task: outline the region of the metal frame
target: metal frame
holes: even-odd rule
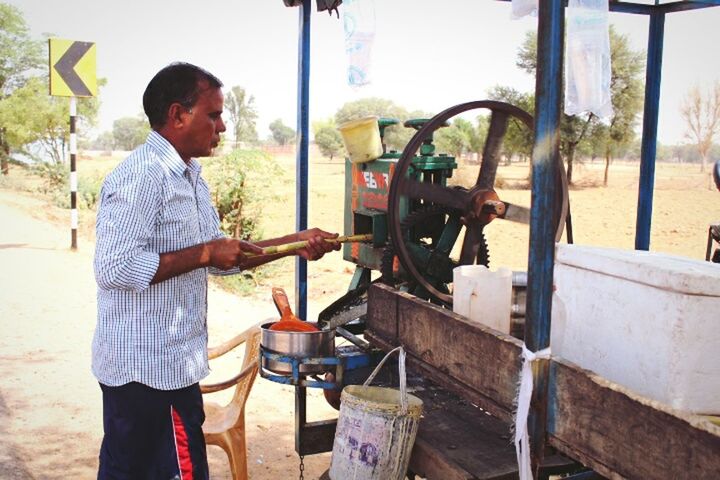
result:
[[[640,176],[636,225],[635,249],[649,250],[653,198],[654,168],[657,140],[657,131],[665,14],[720,6],[720,0],[677,0],[661,3],[657,0],[653,4],[610,0],[609,7],[611,12],[647,15],[651,17],[648,39],[648,55],[646,71],[646,88],[643,119]],[[296,177],[296,230],[307,229],[308,217],[308,187],[310,48],[310,35],[312,0],[302,0],[299,11],[298,62],[298,87]],[[557,22],[563,18],[567,0],[539,1],[538,27],[538,51],[542,52],[539,44],[544,43],[543,51],[538,57],[538,71],[545,65],[553,70],[544,81],[553,75],[562,77],[562,41],[565,26]],[[539,82],[536,86],[536,116],[546,118],[538,122],[538,130],[548,134],[557,130],[557,124],[545,123],[556,109],[560,108],[560,84],[547,88]],[[296,311],[300,318],[305,318],[307,313],[307,262],[299,256],[296,260],[295,285]],[[535,270],[548,260],[547,252],[538,258],[533,252],[531,235],[531,264],[535,261]],[[540,31],[541,25],[556,25],[561,31]],[[538,151],[546,136],[537,137],[534,152]],[[535,217],[548,210],[547,204],[535,209]],[[534,206],[544,195],[540,192],[533,192]],[[543,236],[540,225],[536,225],[534,237]],[[543,289],[541,294],[549,305],[550,294]],[[544,171],[538,175],[543,177],[552,173]],[[539,298],[531,301],[537,304]],[[497,0],[508,2],[512,0]],[[555,157],[557,153],[549,155]]]
[[[366,368],[371,368],[379,362],[384,353],[376,349],[369,349],[368,345],[357,345],[338,348],[333,357],[295,357],[274,353],[266,349],[261,344],[258,359],[258,369],[261,377],[277,383],[295,386],[295,451],[302,456],[331,451],[337,423],[337,419],[314,421],[307,421],[307,388],[318,388],[335,390],[342,387],[345,374],[349,371]],[[327,371],[335,373],[333,382],[319,380],[318,373],[309,374],[300,372],[301,365],[323,365],[327,367]],[[291,366],[292,373],[278,374],[268,369],[263,365],[270,360],[287,364]],[[348,339],[349,333],[339,328],[341,335]],[[313,381],[307,377],[316,377]],[[356,338],[353,342],[360,340]]]
[[[328,389],[335,389],[342,386],[344,371],[372,366],[373,354],[353,349],[347,349],[337,352],[335,356],[323,357],[296,357],[275,353],[266,349],[261,345],[258,361],[260,376],[278,383],[295,386]],[[318,380],[308,380],[307,376],[317,376],[317,374],[301,373],[299,368],[304,365],[312,366],[323,365],[327,367],[327,371],[334,371],[335,380],[331,382]],[[264,366],[264,360],[279,362],[289,364],[293,372],[285,374],[276,374]]]
[[[533,151],[533,176],[525,343],[532,352],[549,346],[551,301],[554,263],[554,230],[551,225],[555,171],[559,163],[559,129],[561,110],[563,62],[564,18],[567,0],[540,0],[538,15],[538,66],[536,80],[535,139]],[[688,0],[649,4],[610,0],[610,10],[615,12],[646,15],[650,17],[644,110],[635,248],[641,250],[649,250],[653,195],[655,161],[665,15],[671,13],[720,6],[720,0]],[[309,79],[311,0],[303,0],[300,9],[298,79],[297,230],[307,228]],[[540,368],[534,370],[535,389],[529,421],[534,457],[538,459],[544,447],[547,418],[549,362],[540,362]],[[306,316],[307,296],[307,268],[304,260],[299,259],[296,264],[296,310],[301,318]]]
[[[310,75],[310,36],[312,0],[303,0],[299,8],[298,72],[298,83],[297,87],[298,95],[297,111],[296,166],[296,231],[301,231],[307,229],[308,221],[309,125],[309,107],[310,99],[309,95]],[[296,315],[300,318],[307,319],[307,261],[298,256],[295,263],[295,283]]]
[[[536,80],[536,127],[533,154],[533,187],[532,197],[525,343],[532,352],[549,346],[550,316],[554,261],[554,245],[552,231],[546,226],[553,210],[547,199],[554,198],[547,188],[551,188],[553,167],[560,161],[558,141],[561,100],[565,2],[561,0],[539,1],[538,24],[538,68]],[[645,5],[618,1],[609,3],[611,11],[647,14],[650,18],[640,173],[635,249],[648,251],[649,245],[653,195],[654,174],[664,31],[664,19],[666,13],[720,5],[720,0],[705,0],[651,5]],[[536,388],[534,392],[528,427],[530,431],[533,459],[539,458],[544,447],[547,422],[548,384],[548,362],[544,362],[533,373]]]

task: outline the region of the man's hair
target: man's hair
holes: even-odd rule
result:
[[[204,88],[220,88],[224,85],[218,78],[205,70],[192,64],[181,62],[174,62],[160,70],[149,82],[143,96],[143,107],[152,128],[157,129],[165,125],[169,108],[174,103],[178,103],[188,109],[194,106]],[[207,81],[207,85],[201,84]]]

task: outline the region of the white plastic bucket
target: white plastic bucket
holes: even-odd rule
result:
[[[351,385],[344,388],[341,397],[341,404],[332,453],[329,475],[332,480],[401,480],[405,478],[422,411],[422,400],[407,393],[405,366],[405,353],[402,347],[397,347],[386,355],[362,386]],[[368,386],[389,356],[399,350],[399,369],[400,389]]]
[[[338,127],[346,149],[352,163],[365,163],[377,159],[382,155],[383,151],[379,130],[378,116],[372,116],[343,123]]]

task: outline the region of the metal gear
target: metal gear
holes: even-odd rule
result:
[[[364,285],[348,292],[323,310],[318,316],[318,326],[323,329],[330,329],[345,325],[356,320],[363,324],[367,313],[368,286]]]
[[[450,209],[440,205],[433,205],[425,207],[421,207],[408,214],[401,223],[403,234],[406,242],[412,242],[432,255],[436,254],[435,250],[439,239],[445,227],[447,217],[455,212]],[[400,274],[396,274],[395,268],[395,252],[391,244],[384,249],[381,264],[381,278],[383,283],[395,286],[402,283],[409,292],[416,293],[418,284],[414,279],[405,275],[403,279]],[[448,252],[445,267],[440,276],[428,275],[428,280],[444,292],[448,292],[447,284],[452,281],[452,269],[459,264],[451,259]],[[487,266],[489,265],[489,253],[487,243],[483,233],[479,239],[480,244],[477,256],[477,263]],[[427,276],[427,271],[422,273]]]

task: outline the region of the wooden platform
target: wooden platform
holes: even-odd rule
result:
[[[500,480],[517,478],[517,460],[511,434],[511,405],[517,381],[508,377],[516,374],[520,365],[518,359],[521,343],[512,337],[500,335],[502,341],[495,348],[482,351],[470,346],[486,344],[487,337],[497,338],[497,334],[469,322],[453,325],[436,316],[434,306],[430,309],[419,309],[413,297],[382,287],[371,294],[368,324],[365,336],[371,343],[387,351],[395,345],[388,338],[404,345],[408,354],[408,385],[412,393],[423,400],[423,415],[409,465],[409,471],[429,480]],[[566,472],[577,464],[559,456],[548,456],[543,468],[546,473]],[[477,368],[476,358],[495,369],[494,375],[484,375],[482,369]],[[493,392],[491,397],[484,396],[476,389],[471,387],[472,382],[476,382]],[[411,314],[413,321],[407,325],[397,319]],[[463,347],[470,347],[476,356],[469,356]]]
[[[424,478],[453,480],[458,479],[496,480],[517,478],[517,465],[515,452],[509,425],[476,406],[456,395],[450,393],[427,380],[414,378],[410,382],[413,394],[423,399],[424,411],[408,470]],[[573,462],[559,456],[547,457],[543,471],[548,472],[565,472],[574,466]]]
[[[429,479],[516,478],[514,451],[509,438],[509,424],[520,366],[521,341],[472,322],[452,312],[382,285],[372,285],[369,296],[366,338],[384,351],[401,344],[407,350],[409,366],[444,392],[440,393],[431,388],[419,393],[431,408],[421,424],[410,468]],[[548,445],[609,478],[668,479],[675,478],[720,479],[720,428],[703,417],[682,413],[647,399],[559,358],[550,360],[547,437]]]
[[[418,374],[410,371],[407,378],[409,391],[423,400],[423,414],[409,465],[409,475],[415,475],[432,480],[501,480],[517,478],[517,464],[509,425],[469,402],[451,393]],[[576,464],[560,456],[547,457],[543,471],[547,473],[558,473],[567,471]],[[384,381],[372,384],[397,387],[397,376],[383,375]],[[327,473],[321,478],[330,479]],[[387,365],[382,372],[389,370]]]

